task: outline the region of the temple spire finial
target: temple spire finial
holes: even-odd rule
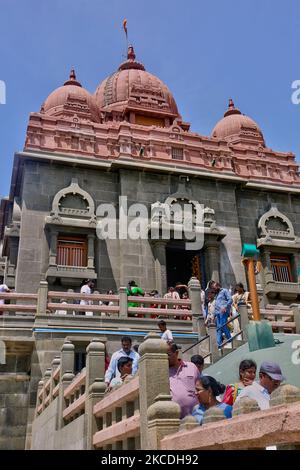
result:
[[[129,45],[128,48],[127,59],[133,61],[135,61],[136,56],[134,50],[134,49],[132,45]]]
[[[78,82],[76,78],[76,74],[74,68],[72,68],[69,75],[69,79],[63,84],[66,85],[72,85],[79,86],[81,87],[82,85]]]
[[[234,102],[232,98],[229,98],[228,108],[224,114],[224,117],[234,114],[241,114],[240,110],[235,107]]]

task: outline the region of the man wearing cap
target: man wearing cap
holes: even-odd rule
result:
[[[284,379],[284,377],[282,374],[280,366],[276,363],[271,361],[264,361],[261,365],[259,372],[259,382],[253,382],[252,385],[246,386],[240,393],[236,400],[237,403],[241,398],[246,397],[256,400],[261,410],[268,409],[269,407],[270,396],[273,391],[276,390]]]

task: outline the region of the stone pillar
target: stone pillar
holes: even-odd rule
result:
[[[220,260],[220,251],[219,242],[215,241],[211,241],[207,240],[205,243],[204,247],[205,251],[205,257],[207,269],[207,278],[216,282],[220,282],[219,264]]]
[[[35,416],[35,420],[38,417],[37,410],[39,406],[41,403],[40,404],[39,394],[43,388],[44,382],[44,381],[42,378],[38,383],[37,392],[36,405]]]
[[[104,350],[105,352],[105,345],[97,338],[93,338],[89,345],[87,346],[86,351],[86,391],[88,391],[90,387],[97,377],[104,381],[105,355]]]
[[[87,267],[90,269],[94,269],[94,249],[95,235],[93,234],[88,234],[88,262]]]
[[[57,259],[56,261],[57,255],[57,243],[58,231],[56,231],[52,230],[51,233],[50,247],[49,262],[49,266],[56,266],[57,264]]]
[[[103,377],[99,377],[101,378],[96,378],[94,382],[90,386],[88,390],[88,395],[86,400],[85,409],[87,427],[86,434],[86,449],[89,450],[94,449],[93,444],[93,438],[94,434],[98,431],[98,419],[94,416],[93,411],[95,404],[99,402],[103,398],[106,389],[106,385]]]
[[[120,287],[119,290],[119,317],[122,318],[127,318],[128,316],[128,300],[127,291],[126,287]]]
[[[298,402],[300,402],[300,388],[289,384],[285,384],[280,386],[271,394],[270,403],[270,407]],[[300,450],[300,444],[283,444],[277,446],[277,450]]]
[[[292,304],[291,307],[293,311],[294,317],[294,321],[296,325],[296,334],[300,334],[300,309],[299,305],[295,304]]]
[[[155,399],[159,394],[170,395],[169,378],[169,368],[167,352],[169,350],[166,342],[161,340],[159,336],[155,333],[149,333],[146,337],[145,341],[139,346],[139,352],[141,357],[139,361],[139,390],[140,410],[141,448],[144,449],[148,449],[148,427],[147,412],[149,407],[154,403]]]
[[[59,392],[58,403],[57,425],[57,429],[62,429],[64,425],[63,414],[64,411],[66,407],[66,401],[64,397],[64,392],[73,380],[75,376],[72,372],[68,371],[61,375]]]
[[[60,356],[55,356],[55,357],[52,362],[51,367],[51,375],[50,392],[50,402],[53,401],[53,390],[55,387],[55,383],[53,377],[53,375],[55,371],[60,364]]]
[[[208,327],[209,340],[211,357],[211,362],[213,363],[217,362],[218,359],[220,359],[220,356],[217,342],[216,331],[217,329],[215,325],[210,324]]]
[[[204,336],[206,336],[206,329],[204,321],[201,298],[201,288],[199,280],[195,277],[192,277],[188,283],[189,297],[191,301],[192,320],[193,324],[193,332],[198,334],[199,339]]]
[[[167,277],[166,254],[166,247],[167,241],[163,240],[157,240],[152,242],[154,250],[155,262],[155,271],[156,285],[156,289],[162,297],[167,291]]]
[[[51,368],[47,368],[44,374],[44,385],[46,385],[46,384],[50,377],[51,379]],[[45,407],[45,401],[47,397],[47,394],[46,387],[43,388],[42,403],[42,408],[44,411]]]
[[[238,312],[240,315],[240,321],[241,329],[243,332],[243,336],[242,336],[244,341],[248,341],[248,334],[247,330],[249,322],[248,311],[247,305],[240,305],[238,308]]]
[[[180,406],[175,402],[173,402],[170,395],[159,394],[155,399],[155,402],[149,407],[147,412],[148,428],[148,449],[153,450],[160,449],[160,441],[167,435],[178,432],[180,421]]]
[[[37,307],[37,316],[41,315],[45,315],[47,310],[48,294],[48,282],[46,281],[40,281],[38,292]]]
[[[60,381],[61,383],[62,377],[66,372],[70,372],[74,373],[74,363],[75,349],[74,345],[71,341],[66,339],[61,349],[61,364]]]

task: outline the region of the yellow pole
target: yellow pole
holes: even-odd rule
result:
[[[256,285],[255,272],[254,263],[254,259],[248,257],[246,266],[247,266],[249,285],[251,303],[252,303],[253,316],[255,321],[260,321],[260,313],[259,304]]]

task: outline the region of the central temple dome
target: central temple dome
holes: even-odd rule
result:
[[[177,106],[172,94],[168,88],[160,79],[146,71],[143,65],[135,60],[135,55],[133,47],[129,46],[128,51],[127,60],[119,66],[118,70],[103,81],[98,87],[95,93],[96,102],[98,107],[104,111],[117,111],[129,116],[131,122],[148,125],[154,124],[158,124],[168,118],[172,121],[176,118],[180,117]],[[132,118],[134,115],[134,122]]]

